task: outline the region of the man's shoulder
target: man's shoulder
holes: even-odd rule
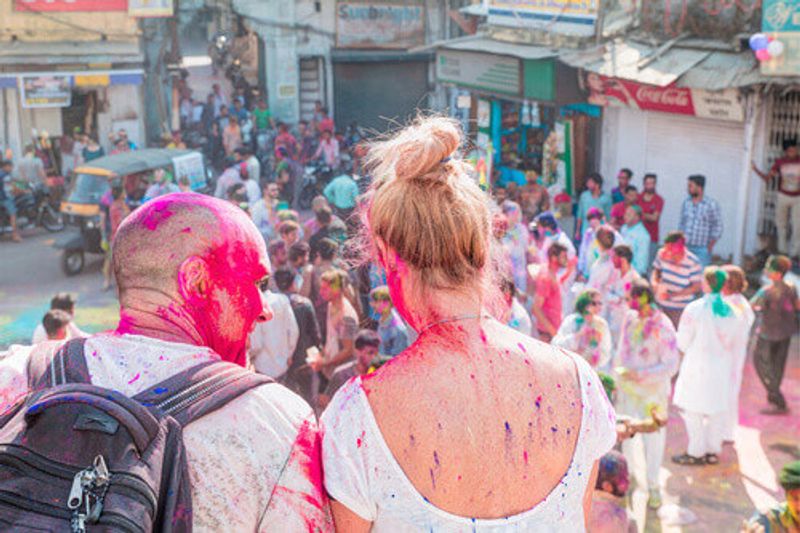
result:
[[[229,432],[233,435],[242,435],[246,434],[257,435],[267,431],[278,441],[275,446],[287,449],[293,444],[300,429],[304,422],[314,416],[311,408],[301,397],[279,383],[267,383],[256,387],[236,398],[221,408],[191,423],[187,428],[204,431]]]

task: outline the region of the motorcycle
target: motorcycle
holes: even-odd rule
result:
[[[21,194],[15,197],[15,204],[17,212],[17,228],[22,229],[31,226],[42,226],[49,232],[61,232],[65,227],[65,223],[59,208],[58,202],[46,187],[40,185],[31,187]],[[0,206],[0,234],[10,231],[10,218],[8,212]]]
[[[312,201],[316,196],[321,195],[324,188],[333,176],[335,170],[328,165],[317,162],[318,163],[306,166],[302,181],[300,186],[300,190],[297,202],[298,207],[303,210],[307,210],[311,208]]]

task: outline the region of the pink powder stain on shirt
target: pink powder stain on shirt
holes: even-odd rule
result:
[[[192,228],[187,226],[181,230],[181,233],[190,233],[192,232]]]
[[[362,431],[361,435],[358,439],[357,437],[357,447],[359,448],[362,446],[364,437],[365,437],[365,431]]]
[[[524,464],[527,465],[528,463],[528,454],[527,450],[524,450],[523,452],[523,456]]]
[[[140,373],[137,373],[132,379],[128,381],[129,386],[130,385],[139,380],[141,376],[140,377]]]
[[[301,425],[291,453],[287,463],[287,467],[296,465],[299,470],[311,486],[309,492],[304,492],[281,485],[276,486],[274,490],[275,497],[283,500],[287,506],[294,507],[296,511],[305,521],[309,532],[331,530],[330,517],[327,511],[328,501],[326,494],[323,488],[321,452],[321,439],[316,425],[306,419]]]
[[[517,346],[519,347],[521,351],[527,353],[527,351],[524,345],[520,342]]]

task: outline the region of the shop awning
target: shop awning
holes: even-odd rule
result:
[[[132,64],[145,62],[137,42],[96,41],[92,42],[30,42],[16,41],[0,43],[0,65],[4,66],[13,65],[18,66],[23,65],[36,67],[41,66],[67,64],[119,63]]]
[[[711,41],[704,42],[676,40],[669,44],[656,47],[630,40],[607,43],[587,50],[564,50],[558,59],[570,66],[610,77],[663,87],[673,84],[682,87],[714,91],[768,83],[791,84],[798,83],[800,78],[762,76],[758,63],[750,50],[734,51],[719,43]]]
[[[454,50],[468,51],[499,55],[504,55],[530,60],[552,58],[558,56],[558,51],[547,47],[501,41],[491,38],[483,33],[460,38],[438,41],[426,46],[413,49],[410,51],[434,51],[439,48]]]
[[[568,65],[613,78],[619,78],[656,86],[666,86],[672,84],[680,77],[708,57],[712,52],[708,50],[699,50],[673,47],[665,50],[631,41],[616,41],[586,50],[565,51],[559,56],[560,60]]]

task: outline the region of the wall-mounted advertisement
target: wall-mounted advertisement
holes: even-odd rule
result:
[[[338,2],[337,7],[337,48],[370,48],[405,49],[424,44],[425,34],[424,5],[413,3],[351,2]]]
[[[71,76],[65,75],[41,75],[19,76],[18,83],[23,108],[69,107],[71,104]]]

